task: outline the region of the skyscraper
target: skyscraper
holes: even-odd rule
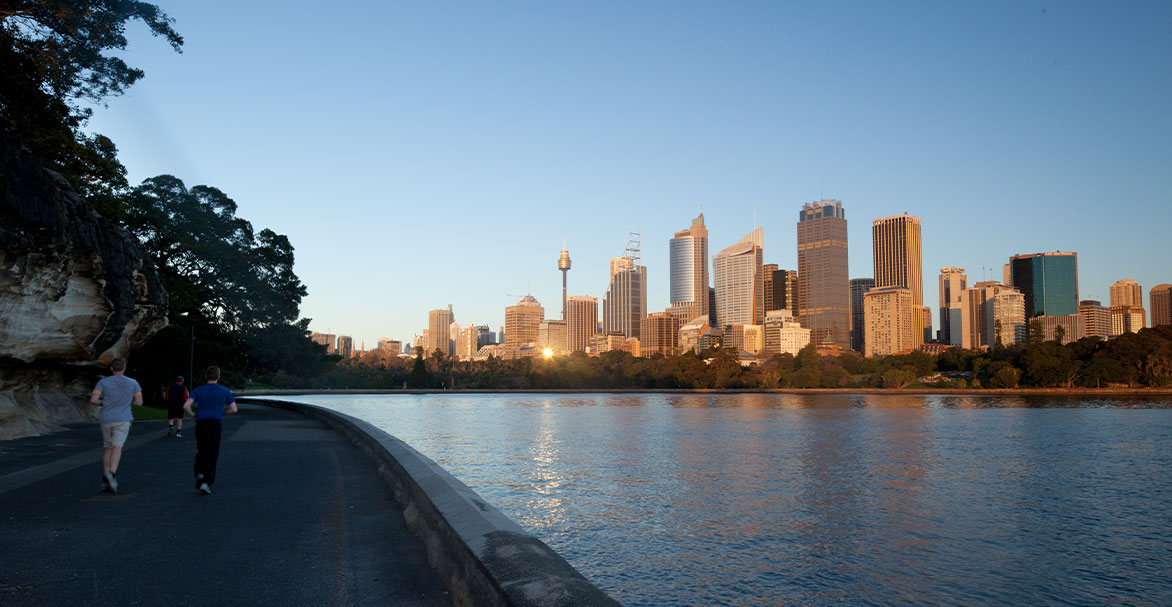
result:
[[[920,218],[906,214],[873,220],[873,251],[875,286],[879,288],[898,286],[908,288],[911,292],[913,308],[917,308],[914,314],[921,326],[920,335],[914,347],[930,340],[931,312],[923,307],[923,292]]]
[[[431,357],[437,350],[447,357],[452,354],[450,347],[450,334],[453,314],[450,307],[445,309],[438,309],[429,311],[429,318],[427,338],[424,355],[426,357]]]
[[[764,316],[764,297],[762,264],[763,256],[763,227],[758,227],[736,243],[720,251],[713,259],[713,269],[717,308],[717,324],[722,328],[737,324],[752,325],[762,325]]]
[[[858,278],[850,280],[851,303],[850,307],[851,323],[851,349],[862,354],[865,348],[865,316],[864,295],[870,289],[875,287],[875,280],[871,278]]]
[[[1024,294],[1027,320],[1039,315],[1062,316],[1077,313],[1078,295],[1078,283],[1077,252],[1056,252],[1021,255],[1010,257],[1010,272],[1012,285]]]
[[[577,295],[568,297],[567,306],[566,335],[567,345],[570,351],[585,351],[591,344],[593,337],[597,334],[598,300],[594,297]]]
[[[997,345],[1009,346],[1025,340],[1026,333],[1025,302],[1023,294],[1015,288],[1005,286],[995,281],[986,281],[977,283],[961,293],[960,305],[950,308],[950,344],[967,349],[981,349]]]
[[[603,302],[603,334],[615,332],[621,333],[624,337],[640,337],[640,319],[646,315],[646,267],[639,264],[640,256],[638,235],[634,233],[623,256],[611,259],[609,284]]]
[[[688,322],[697,316],[709,314],[708,296],[709,282],[708,259],[708,232],[704,223],[704,216],[701,212],[688,229],[677,232],[669,242],[669,268],[670,312],[678,318]]]
[[[767,264],[763,266],[764,273],[765,309],[766,313],[775,310],[788,310],[795,319],[798,311],[797,299],[798,293],[797,270],[779,269],[777,264]]]
[[[672,356],[678,353],[678,331],[681,325],[680,319],[674,316],[669,312],[650,313],[640,321],[640,332],[641,356],[650,357],[656,353]]]
[[[1083,300],[1079,302],[1078,313],[1083,325],[1083,336],[1107,339],[1111,334],[1111,316],[1109,308],[1102,306],[1099,300]]]
[[[506,308],[505,341],[506,350],[515,351],[530,345],[536,346],[539,326],[544,317],[544,309],[538,301],[530,295],[526,295],[515,305]]]
[[[847,222],[841,201],[823,200],[818,202],[805,204],[800,212],[797,227],[798,278],[798,317],[803,327],[811,329],[811,341],[816,344],[831,343],[845,348],[850,346],[850,294],[848,264]]]
[[[1161,284],[1151,289],[1149,296],[1150,307],[1151,311],[1151,326],[1154,327],[1165,325],[1172,325],[1172,285],[1168,284]]]
[[[946,267],[941,269],[939,279],[940,334],[939,341],[943,343],[951,343],[950,326],[950,309],[960,307],[960,302],[964,292],[967,288],[967,278],[964,268],[956,267]]]
[[[879,355],[892,355],[916,348],[921,342],[922,328],[919,320],[911,290],[902,286],[877,287],[867,291],[864,295],[865,316],[864,355],[869,357]]]

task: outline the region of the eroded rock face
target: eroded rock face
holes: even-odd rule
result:
[[[94,371],[145,343],[152,334],[166,325],[167,298],[148,256],[128,232],[101,216],[77,196],[63,177],[43,168],[11,132],[0,129],[0,438],[44,432],[61,423],[88,419],[93,413],[85,401]]]

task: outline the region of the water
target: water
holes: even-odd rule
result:
[[[290,399],[323,405],[370,421],[429,456],[563,556],[591,580],[626,605],[1172,605],[1172,401],[955,396],[623,395],[486,395],[303,396]]]

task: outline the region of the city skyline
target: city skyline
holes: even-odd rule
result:
[[[1172,223],[1172,118],[1163,106],[1172,93],[1166,4],[1056,6],[1014,3],[940,7],[855,3],[846,8],[745,3],[736,8],[651,2],[633,6],[409,6],[356,2],[331,15],[295,3],[283,9],[280,29],[265,6],[160,1],[187,41],[182,54],[171,53],[139,29],[130,28],[127,59],[147,73],[128,93],[97,109],[87,129],[112,137],[133,183],[161,173],[220,188],[237,202],[239,217],[289,236],[297,254],[295,270],[310,290],[301,307],[315,331],[353,335],[356,345],[391,338],[407,341],[424,326],[427,311],[453,304],[457,319],[499,327],[516,293],[532,293],[556,319],[560,314],[560,274],[553,265],[564,239],[574,261],[567,292],[603,297],[609,260],[633,231],[642,233],[650,312],[667,307],[667,239],[703,209],[712,242],[723,246],[758,226],[765,226],[764,262],[797,269],[791,217],[802,204],[827,198],[842,200],[849,213],[849,278],[867,278],[872,264],[868,221],[905,212],[922,219],[924,277],[950,266],[967,268],[970,283],[999,279],[1000,268],[1012,255],[1061,250],[1079,252],[1079,298],[1108,302],[1110,284],[1129,277],[1148,289],[1164,282],[1169,247],[1159,228]],[[443,225],[450,238],[419,240],[420,227]],[[1108,220],[1113,205],[1124,203],[1139,221]],[[936,280],[925,280],[923,300],[937,302]]]

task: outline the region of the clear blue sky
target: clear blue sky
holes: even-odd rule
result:
[[[296,271],[310,291],[301,308],[315,330],[351,335],[371,348],[380,336],[408,340],[427,325],[427,310],[453,304],[457,322],[502,326],[505,307],[530,290],[553,319],[560,314],[560,276],[555,263],[564,238],[571,253],[570,294],[604,295],[608,258],[622,254],[629,230],[641,230],[651,311],[668,305],[667,240],[703,207],[716,253],[758,225],[764,225],[766,262],[795,268],[797,210],[822,196],[842,200],[849,220],[851,277],[872,276],[870,220],[907,211],[923,219],[925,302],[937,305],[936,275],[942,266],[965,266],[972,282],[993,277],[1012,254],[1059,250],[1079,251],[1081,297],[1107,300],[1110,283],[1132,277],[1147,289],[1172,279],[1172,2],[831,2],[591,2],[409,3],[360,1],[257,3],[160,1],[187,42],[181,55],[136,27],[126,58],[148,75],[128,93],[98,110],[89,127],[115,139],[133,182],[162,173],[221,188],[238,202],[240,216],[289,236],[296,249]]]

